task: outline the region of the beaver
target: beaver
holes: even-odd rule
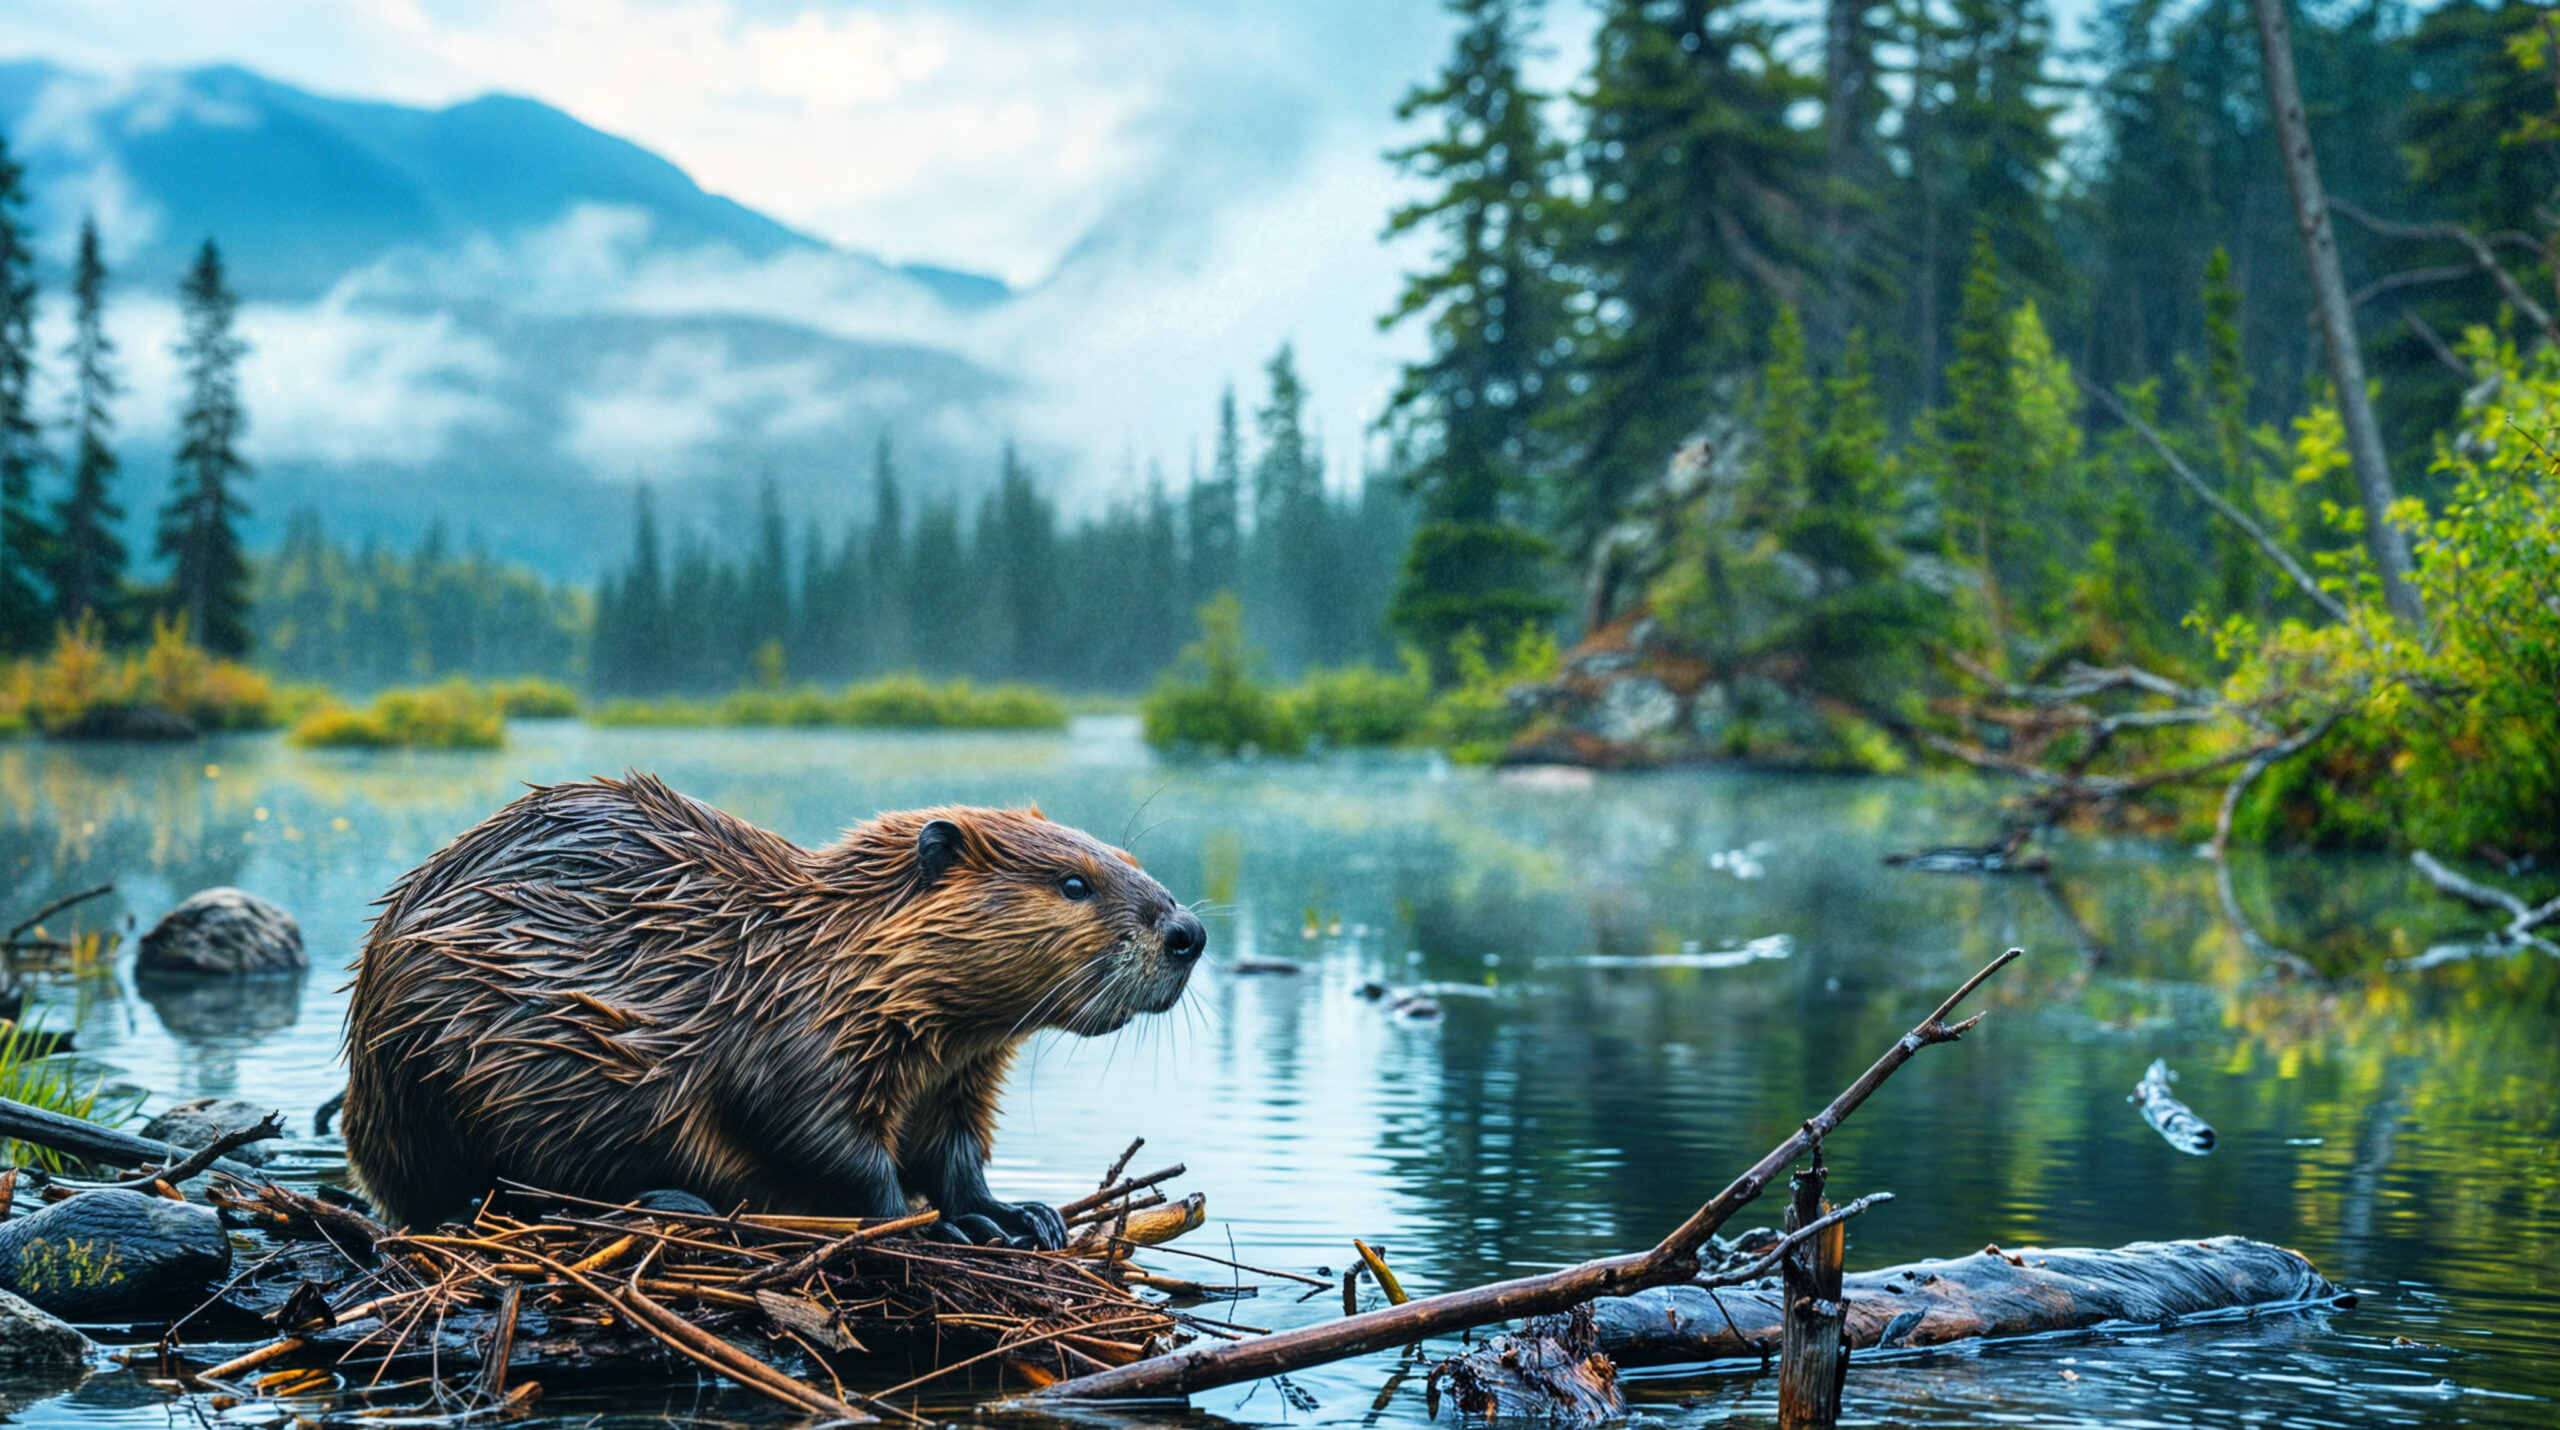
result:
[[[1040,1027],[1099,1036],[1175,1004],[1206,945],[1204,926],[1126,853],[1029,810],[943,807],[882,815],[811,851],[639,775],[535,787],[402,878],[384,898],[360,959],[346,1026],[345,1146],[357,1179],[390,1218],[425,1225],[507,1178],[559,1193],[615,1201],[662,1189],[776,1213],[897,1217],[917,1194],[943,1213],[943,1234],[1055,1248],[1066,1230],[1051,1207],[995,1200],[983,1176],[1001,1084],[1019,1041]]]

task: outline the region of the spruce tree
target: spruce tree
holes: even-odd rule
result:
[[[2248,431],[2249,377],[2244,361],[2239,323],[2240,293],[2232,277],[2228,250],[2216,245],[2207,261],[2203,296],[2205,351],[2202,367],[2194,374],[2199,412],[2208,428],[2214,467],[2226,498],[2240,511],[2255,519],[2257,508],[2254,455]],[[2217,521],[2213,526],[2220,613],[2262,617],[2261,554],[2231,523]]]
[[[185,617],[192,638],[212,653],[237,657],[248,649],[248,569],[236,523],[248,513],[235,488],[251,474],[236,445],[247,423],[239,395],[238,364],[248,346],[231,332],[238,301],[227,287],[219,249],[208,237],[180,287],[180,301],[185,337],[176,350],[185,368],[187,395],[181,418],[172,497],[161,512],[156,551],[171,562],[170,609]]]
[[[1403,560],[1389,619],[1424,648],[1443,677],[1451,673],[1451,650],[1470,631],[1484,649],[1508,650],[1521,628],[1551,618],[1562,606],[1548,591],[1548,544],[1520,519],[1532,496],[1533,441],[1564,323],[1564,292],[1554,273],[1555,182],[1562,151],[1538,119],[1543,97],[1523,82],[1519,58],[1527,8],[1514,0],[1448,0],[1465,22],[1448,65],[1435,83],[1412,91],[1398,109],[1399,119],[1437,110],[1438,133],[1393,155],[1406,173],[1440,186],[1433,196],[1395,211],[1386,231],[1392,237],[1428,227],[1441,241],[1430,268],[1410,275],[1385,324],[1426,317],[1432,349],[1427,359],[1408,365],[1383,421],[1400,429],[1410,461],[1404,475],[1423,517]]]
[[[1794,67],[1781,28],[1738,0],[1608,0],[1602,7],[1589,86],[1576,97],[1584,114],[1579,166],[1589,194],[1569,232],[1567,247],[1579,283],[1571,396],[1550,421],[1572,448],[1571,475],[1558,501],[1560,530],[1575,552],[1586,550],[1634,490],[1660,473],[1669,457],[1710,412],[1722,380],[1747,370],[1776,306],[1792,297],[1806,249],[1806,219],[1820,181],[1820,139],[1791,122],[1790,110],[1816,96],[1815,84]]]
[[[1757,433],[1759,441],[1753,484],[1745,516],[1763,526],[1772,526],[1803,507],[1814,438],[1814,383],[1802,325],[1792,304],[1781,308],[1771,333],[1769,357],[1761,372]]]
[[[33,275],[34,259],[23,217],[22,170],[8,152],[5,136],[0,136],[0,653],[24,653],[41,647],[49,635],[42,575],[50,563],[51,543],[37,506],[35,480],[44,458],[33,408],[36,283]]]
[[[870,627],[864,653],[875,672],[905,669],[914,659],[906,591],[906,533],[900,489],[897,482],[890,434],[883,430],[876,445],[874,467],[874,512],[868,535],[865,612]]]
[[[1256,618],[1279,669],[1294,674],[1317,653],[1324,624],[1325,591],[1334,577],[1328,558],[1322,456],[1306,427],[1306,392],[1297,371],[1292,346],[1284,343],[1267,365],[1268,397],[1255,415],[1262,447],[1254,466],[1254,526],[1247,586],[1247,615]]]
[[[1242,544],[1241,515],[1243,448],[1234,386],[1230,383],[1221,392],[1216,443],[1209,475],[1204,481],[1195,469],[1185,500],[1186,569],[1190,580],[1185,609],[1193,609],[1222,591],[1236,591],[1241,583]]]
[[[1057,602],[1055,517],[1053,508],[1039,493],[1011,441],[1004,445],[998,487],[984,501],[977,527],[979,553],[978,568],[986,580],[990,673],[1009,679],[1041,679],[1053,676],[1057,659],[1051,647],[1053,605]]]
[[[54,559],[50,575],[56,622],[68,627],[93,616],[114,630],[123,612],[128,553],[116,529],[124,514],[112,491],[119,463],[107,439],[114,425],[109,405],[120,389],[111,364],[115,348],[103,328],[106,275],[94,218],[83,222],[73,279],[74,330],[64,355],[72,367],[72,427],[74,450],[69,491],[54,506]]]
[[[1954,335],[1955,359],[1946,372],[1947,405],[1934,415],[1931,457],[1936,468],[1938,505],[1949,550],[1976,570],[1982,585],[1982,609],[1996,659],[2004,646],[2009,622],[1995,557],[2004,551],[2018,511],[2012,461],[2022,444],[2011,380],[2013,330],[1999,261],[1988,231],[1977,229]]]

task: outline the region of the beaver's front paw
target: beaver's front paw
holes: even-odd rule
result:
[[[948,1212],[931,1230],[938,1238],[984,1245],[1005,1245],[1028,1250],[1058,1250],[1067,1244],[1067,1229],[1063,1218],[1050,1205],[1034,1202],[1011,1204],[991,1200],[959,1213]]]
[[[1068,1242],[1068,1231],[1063,1217],[1051,1206],[1039,1202],[1028,1201],[1014,1204],[992,1203],[979,1209],[980,1215],[995,1222],[1005,1230],[1019,1247],[1045,1251],[1062,1249]]]

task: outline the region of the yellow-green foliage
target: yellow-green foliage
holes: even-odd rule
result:
[[[1428,664],[1417,654],[1409,653],[1403,670],[1392,674],[1364,665],[1314,671],[1278,696],[1286,720],[1316,745],[1335,748],[1400,745],[1415,739],[1429,717],[1432,702]]]
[[[0,677],[0,732],[67,726],[93,710],[154,707],[185,716],[202,730],[266,729],[277,721],[276,693],[265,675],[243,664],[214,657],[187,639],[184,619],[155,620],[149,645],[137,651],[110,651],[93,617],[59,633],[53,650],[40,660],[15,660]]]
[[[1521,719],[1512,706],[1508,694],[1516,685],[1551,678],[1558,668],[1560,652],[1552,635],[1533,628],[1523,630],[1502,664],[1495,666],[1471,631],[1452,646],[1458,680],[1434,700],[1424,725],[1425,738],[1461,763],[1489,763],[1498,758],[1521,731]]]
[[[50,1040],[14,1021],[0,1019],[0,1097],[112,1127],[131,1119],[140,1099],[102,1100],[103,1075],[93,1074],[83,1083],[81,1062],[73,1055],[40,1051]],[[40,1146],[0,1139],[0,1157],[9,1165],[39,1165],[58,1171],[63,1164],[58,1153]]]
[[[2434,517],[2406,501],[2398,514],[2411,533],[2426,628],[2410,632],[2389,622],[2357,562],[2333,561],[2340,589],[2359,596],[2353,623],[2313,631],[2288,625],[2233,677],[2235,695],[2290,688],[2353,707],[2354,713],[2311,760],[2273,774],[2245,812],[2240,833],[2297,842],[2416,844],[2455,852],[2487,848],[2514,854],[2560,852],[2560,357],[2547,347],[2528,358],[2476,331],[2464,347],[2475,370],[2495,375],[2472,398],[2459,431],[2439,445],[2434,471],[2451,480],[2453,494]],[[2340,503],[2334,520],[2351,530],[2360,514]]]
[[[1251,751],[1274,754],[1295,753],[1304,747],[1306,734],[1274,691],[1257,681],[1253,670],[1262,657],[1244,638],[1242,606],[1231,593],[1222,593],[1199,609],[1200,638],[1182,650],[1175,669],[1163,676],[1141,702],[1143,736],[1152,747],[1234,754]]]
[[[553,719],[574,717],[580,707],[575,692],[565,684],[536,677],[524,677],[496,683],[493,692],[506,718],[537,719]]]
[[[331,701],[303,717],[292,730],[294,742],[309,747],[472,749],[498,748],[504,744],[504,706],[496,689],[459,679],[430,687],[393,689],[379,693],[360,711]]]
[[[671,699],[652,701],[614,700],[597,709],[589,718],[598,725],[685,727],[716,725],[944,729],[1057,730],[1069,723],[1066,705],[1052,693],[1025,685],[1001,685],[981,689],[964,680],[937,683],[909,673],[851,685],[831,695],[811,687],[746,687],[714,701]]]

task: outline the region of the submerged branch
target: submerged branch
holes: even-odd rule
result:
[[[1284,1373],[1447,1332],[1563,1310],[1591,1298],[1690,1281],[1699,1274],[1699,1249],[1720,1225],[1759,1194],[1773,1177],[1843,1121],[1922,1047],[1956,1040],[1979,1021],[1981,1014],[1950,1026],[1944,1018],[1981,984],[2024,952],[2014,947],[1988,964],[1896,1043],[1829,1105],[1647,1251],[1597,1260],[1561,1270],[1416,1300],[1319,1324],[1208,1347],[1195,1347],[1051,1385],[1035,1395],[1040,1400],[1164,1398]],[[1806,1235],[1852,1211],[1847,1208],[1804,1230]]]

